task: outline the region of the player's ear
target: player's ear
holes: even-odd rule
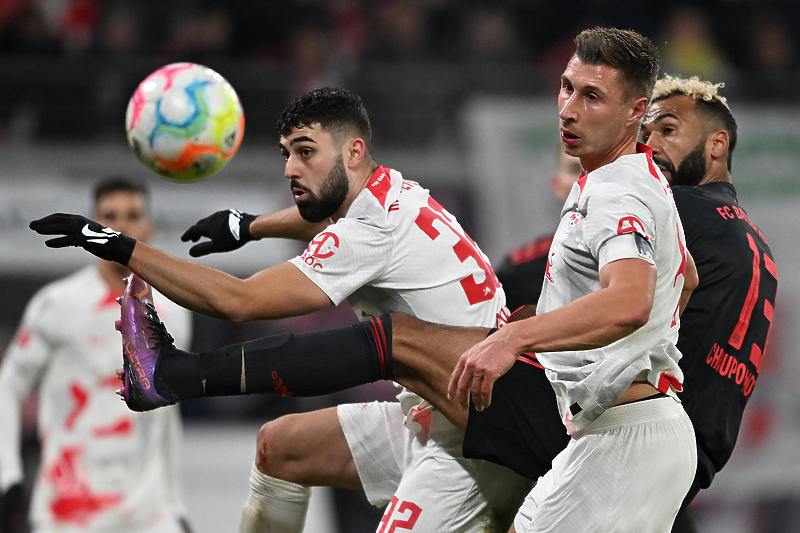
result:
[[[351,169],[359,165],[366,155],[366,146],[364,140],[357,137],[351,139],[348,144],[347,161],[347,167]]]
[[[629,123],[632,124],[640,125],[647,110],[648,104],[648,99],[644,97],[640,97],[632,102],[631,109],[630,107],[631,114],[629,119]]]
[[[717,130],[709,135],[706,145],[712,159],[717,159],[724,158],[728,152],[729,144],[729,136],[727,131],[723,130]]]

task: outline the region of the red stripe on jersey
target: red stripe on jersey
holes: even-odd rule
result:
[[[548,252],[552,243],[553,235],[541,238],[530,243],[511,252],[509,256],[511,262],[518,265],[529,262],[546,255]]]
[[[129,417],[122,417],[110,425],[97,427],[93,429],[93,436],[100,438],[118,436],[126,436],[132,434],[133,430],[133,420]]]
[[[541,369],[545,369],[538,361],[534,353],[523,353],[516,359],[519,361],[533,366]]]
[[[86,407],[89,397],[89,392],[78,384],[73,382],[70,387],[70,393],[75,403],[74,407],[67,417],[64,424],[66,430],[70,432],[73,428],[76,421]]]
[[[774,262],[769,256],[765,255],[764,254],[764,259],[765,267],[770,274],[776,279],[777,279],[777,270],[776,266]]]
[[[109,289],[102,299],[98,301],[96,309],[99,310],[109,306],[118,306],[117,298],[122,296],[122,293]]]
[[[32,336],[31,331],[28,327],[22,327],[18,332],[15,341],[17,346],[24,349],[28,344]]]
[[[576,183],[580,186],[579,187],[580,191],[578,196],[579,198],[583,191],[588,177],[588,173],[579,178]]]
[[[379,166],[370,178],[367,188],[379,202],[382,207],[385,207],[385,205],[389,190],[391,189],[391,182],[389,170]]]

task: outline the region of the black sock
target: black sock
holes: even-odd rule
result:
[[[336,392],[364,384],[391,378],[392,372],[391,341],[391,319],[388,314],[370,321],[358,323],[349,327],[295,334],[283,334],[238,344],[199,354],[184,352],[173,347],[159,359],[155,372],[156,390],[165,397],[169,393],[181,400],[202,397],[271,393],[287,396],[314,396]]]

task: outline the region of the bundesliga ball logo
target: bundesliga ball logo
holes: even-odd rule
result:
[[[175,63],[164,67],[150,74],[137,88],[129,102],[126,114],[126,129],[128,141],[134,153],[147,167],[160,175],[177,182],[193,182],[204,178],[221,169],[236,152],[241,143],[244,131],[244,116],[240,101],[232,86],[220,75],[208,67],[191,63]]]

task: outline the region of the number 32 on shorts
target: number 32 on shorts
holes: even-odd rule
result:
[[[414,503],[409,501],[400,501],[395,495],[391,500],[381,520],[377,533],[394,533],[397,531],[412,531],[422,511],[420,507]]]

